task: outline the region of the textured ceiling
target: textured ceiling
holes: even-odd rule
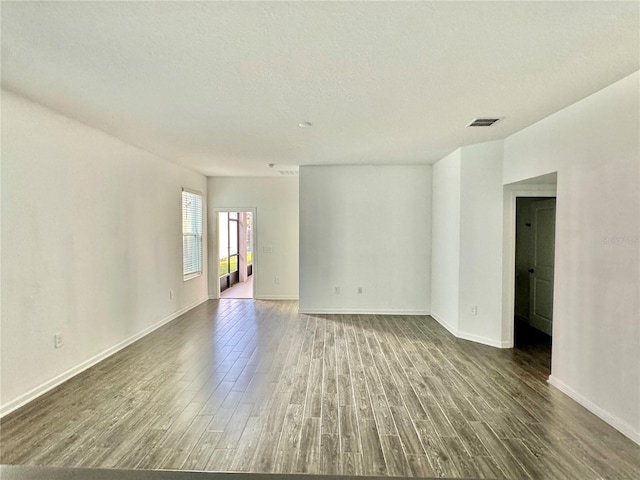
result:
[[[289,170],[292,165],[333,164],[398,164],[433,163],[459,146],[505,137],[639,69],[639,2],[192,2],[2,2],[2,86],[142,148],[207,175],[278,175],[267,163]],[[464,128],[475,116],[499,116],[505,119],[489,129]],[[314,123],[312,128],[298,128],[305,120]]]

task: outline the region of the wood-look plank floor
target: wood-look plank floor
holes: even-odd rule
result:
[[[207,302],[10,415],[1,421],[0,463],[51,466],[296,473],[532,479],[637,479],[640,475],[640,448],[546,382],[549,371],[549,349],[536,347],[520,350],[501,350],[456,339],[428,316],[352,315],[298,315],[296,302],[224,300]]]

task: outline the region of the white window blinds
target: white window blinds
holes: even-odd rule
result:
[[[202,214],[202,196],[198,194],[186,191],[182,191],[182,220],[183,242],[183,275],[185,281],[202,273]]]

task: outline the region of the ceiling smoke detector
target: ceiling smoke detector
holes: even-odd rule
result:
[[[481,117],[475,119],[466,126],[469,127],[489,127],[493,125],[500,120],[502,119],[500,118],[489,118]]]

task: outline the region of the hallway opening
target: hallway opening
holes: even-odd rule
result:
[[[554,267],[555,241],[555,209],[556,199],[552,197],[523,197],[516,198],[515,260],[514,346],[517,349],[538,351],[547,362],[550,373],[551,367]]]
[[[253,287],[254,264],[253,249],[254,214],[250,211],[219,211],[218,216],[218,244],[219,256],[218,265],[220,298],[243,298],[250,299],[254,298]]]

